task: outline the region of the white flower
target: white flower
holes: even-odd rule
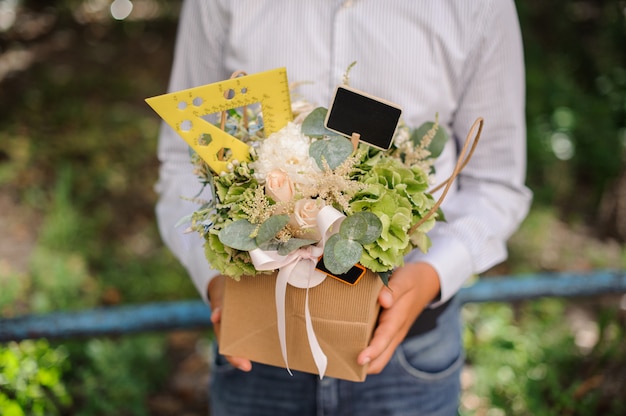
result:
[[[411,142],[409,144],[411,132],[407,125],[401,121],[396,129],[393,141],[394,145],[398,148],[402,148],[404,146],[408,145],[413,146]]]
[[[282,170],[288,174],[296,187],[309,186],[313,184],[314,178],[312,174],[320,172],[314,159],[309,156],[310,138],[301,133],[300,125],[290,122],[282,129],[260,142],[260,146],[256,151],[258,159],[250,164],[255,171],[255,177],[260,183],[264,183],[267,176],[271,171],[278,169]]]

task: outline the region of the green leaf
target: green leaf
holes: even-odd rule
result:
[[[272,216],[260,225],[256,239],[257,244],[260,245],[265,243],[274,238],[278,232],[286,226],[289,221],[289,216],[285,214],[279,215]]]
[[[338,234],[334,234],[327,241],[324,248],[324,263],[327,269],[332,273],[338,275],[348,272],[353,266],[359,262],[363,251],[362,246],[357,242],[352,240],[344,239]]]
[[[227,246],[238,250],[249,251],[258,247],[254,237],[252,237],[257,227],[257,226],[244,219],[238,220],[227,225],[221,230],[218,235],[220,242]]]
[[[301,127],[301,132],[305,135],[314,138],[321,138],[325,136],[337,136],[337,133],[333,132],[329,130],[324,126],[324,122],[328,111],[327,109],[322,107],[318,107],[311,112],[304,120]]]
[[[363,248],[361,244],[356,241],[347,239],[339,239],[335,244],[333,250],[335,255],[335,259],[340,268],[339,274],[347,273],[353,266],[359,262],[363,253]]]
[[[341,240],[341,236],[338,234],[333,234],[327,241],[324,247],[324,264],[327,269],[332,273],[337,274],[341,274],[342,269],[340,264],[337,260],[335,255],[334,248],[337,241]]]
[[[258,245],[260,249],[266,251],[278,251],[280,248],[282,244],[281,242],[275,239],[273,239]]]
[[[315,244],[318,241],[307,239],[292,238],[287,241],[278,245],[278,254],[285,256],[294,251],[304,246]]]
[[[365,236],[367,232],[368,226],[366,218],[362,215],[361,211],[352,215],[347,216],[341,224],[340,226],[339,233],[343,239],[359,240]]]
[[[334,169],[343,163],[352,153],[354,151],[351,141],[341,136],[336,136],[328,139],[319,140],[312,143],[309,149],[309,155],[314,158],[319,168],[324,169],[322,160],[326,160],[330,168]]]
[[[382,223],[379,217],[375,214],[367,211],[358,212],[350,216],[358,216],[362,218],[366,225],[366,229],[364,233],[358,238],[353,238],[363,245],[372,243],[377,240],[380,236],[383,228]]]
[[[444,128],[440,125],[437,130],[436,133],[428,147],[432,157],[435,158],[439,156],[442,152],[448,139],[448,136]],[[414,130],[411,136],[411,139],[415,145],[419,145],[424,137],[427,133],[433,126],[435,122],[424,122],[418,129]]]
[[[378,272],[378,274],[381,279],[383,283],[386,287],[389,287],[389,279],[391,275],[393,272],[391,269],[390,271],[380,272]]]
[[[447,222],[447,220],[445,217],[444,211],[440,208],[438,208],[437,213],[437,221]]]

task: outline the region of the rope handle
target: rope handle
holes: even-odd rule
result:
[[[447,179],[430,190],[429,192],[433,193],[445,186],[442,194],[433,207],[415,224],[409,229],[408,234],[412,234],[416,229],[430,218],[439,208],[456,178],[469,162],[479,141],[484,123],[484,118],[480,117],[476,119],[467,135],[453,171],[451,175]],[[474,134],[475,129],[479,130]]]

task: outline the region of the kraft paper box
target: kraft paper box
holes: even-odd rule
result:
[[[357,365],[357,356],[368,344],[375,326],[380,306],[376,300],[383,283],[377,275],[368,271],[356,285],[348,285],[330,277],[326,278],[321,285],[309,289],[309,304],[314,330],[321,347],[328,358],[328,365],[325,376],[354,381],[364,381],[368,367]],[[223,312],[220,333],[220,354],[246,357],[252,361],[285,368],[278,336],[275,291],[276,273],[272,275],[243,276],[239,282],[226,277]],[[289,369],[317,374],[306,334],[304,313],[306,289],[299,289],[288,285],[285,303],[286,313],[286,335]]]

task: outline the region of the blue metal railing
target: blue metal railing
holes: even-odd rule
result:
[[[60,339],[78,337],[89,337],[142,332],[211,327],[211,310],[201,301],[178,301],[100,308],[71,312],[61,312],[39,315],[29,315],[15,318],[0,320],[0,342],[38,338]],[[626,293],[626,271],[595,271],[588,273],[552,273],[482,278],[472,285],[461,290],[458,295],[462,303],[512,301],[545,297],[582,297]]]

